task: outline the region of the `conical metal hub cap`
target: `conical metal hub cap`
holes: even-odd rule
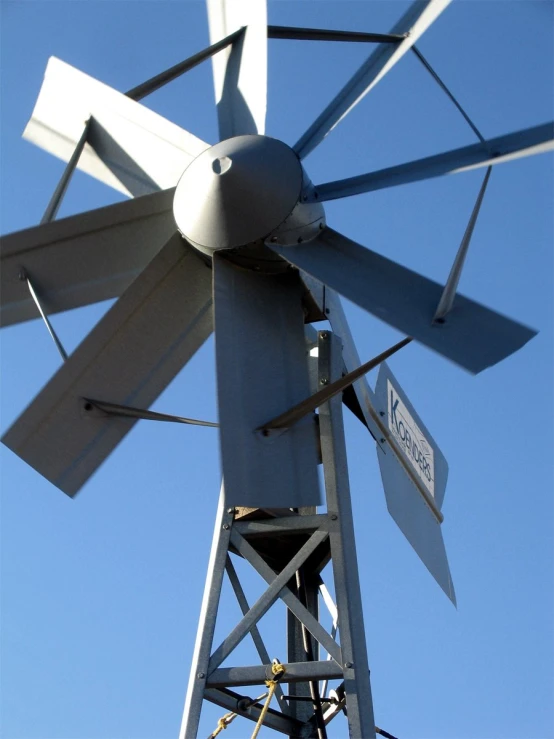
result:
[[[302,185],[302,168],[296,154],[283,142],[265,136],[245,135],[223,141],[200,154],[185,170],[177,186],[174,201],[174,216],[179,230],[185,238],[202,251],[209,254],[217,250],[234,248],[255,242],[266,237],[284,221],[294,208],[299,199]]]

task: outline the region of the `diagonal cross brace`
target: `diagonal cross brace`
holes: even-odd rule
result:
[[[316,549],[319,544],[327,538],[329,532],[320,529],[314,533],[280,573],[276,577],[273,571],[270,579],[268,588],[250,609],[222,643],[211,656],[208,667],[208,674],[210,674],[222,663],[269,609],[281,594],[287,583],[312,552]],[[231,535],[231,541],[240,551],[246,542],[240,535],[233,531]]]
[[[229,555],[227,555],[225,567],[226,572],[244,617],[251,611],[248,602],[231,559]],[[250,631],[253,641],[261,661],[263,665],[271,664],[271,659],[258,629],[254,624]],[[288,714],[289,710],[279,683],[277,683],[275,689],[275,695],[284,712]]]
[[[288,608],[307,629],[335,661],[338,665],[342,665],[342,655],[340,647],[314,616],[300,602],[289,588],[284,586],[279,595]],[[247,541],[233,530],[231,540],[237,550],[270,585],[274,581],[276,574],[273,570]]]

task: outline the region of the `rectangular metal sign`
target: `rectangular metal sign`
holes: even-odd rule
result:
[[[448,475],[448,464],[438,445],[391,371],[387,363],[383,362],[380,367],[374,395],[375,408],[383,422],[383,436],[387,436],[387,447],[392,447],[401,464],[430,505],[440,512],[443,503]]]
[[[388,428],[401,451],[405,456],[427,490],[434,498],[435,478],[434,449],[402,400],[398,391],[388,377],[386,381],[387,393],[387,418]]]

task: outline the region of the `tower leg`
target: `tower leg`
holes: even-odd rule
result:
[[[189,681],[179,739],[189,739],[197,736],[201,710],[206,684],[207,672],[217,615],[233,517],[233,511],[229,512],[225,510],[224,490],[222,485],[218,506],[206,581]]]
[[[338,613],[338,622],[344,667],[344,683],[350,734],[352,738],[375,736],[375,728],[358,570],[349,484],[347,470],[347,462],[342,411],[341,395],[334,397],[320,409],[319,415],[321,444],[328,513],[331,523],[330,533],[331,553]],[[331,382],[341,377],[343,365],[340,339],[330,332],[321,332],[319,346],[320,383]]]

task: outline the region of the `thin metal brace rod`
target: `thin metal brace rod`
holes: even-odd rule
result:
[[[266,434],[272,430],[281,429],[287,429],[299,420],[338,394],[412,341],[412,337],[407,337],[366,363],[335,381],[324,386],[324,388],[299,403],[284,413],[272,419],[256,430]]]
[[[218,423],[165,414],[118,404],[87,398],[82,398],[85,404],[84,409],[89,412],[94,409],[96,409],[110,416],[157,421],[170,422],[192,425],[211,427],[220,427]]]
[[[482,143],[486,143],[486,140],[455,97],[418,49],[413,44],[412,50],[421,63],[449,98],[464,118],[473,131]]]
[[[270,25],[267,29],[268,38],[275,39],[327,41],[379,43],[398,43],[408,36],[408,34],[390,34],[368,33],[363,32],[322,29],[282,26]]]
[[[85,123],[83,131],[80,138],[77,143],[73,153],[65,168],[61,178],[43,215],[40,224],[51,222],[55,217],[58,211],[72,176],[77,165],[81,154],[87,141],[91,121],[90,117]]]
[[[433,323],[445,323],[445,318],[452,308],[463,268],[474,229],[493,166],[489,166],[487,170],[462,240],[447,280],[433,319]]]
[[[44,310],[40,300],[26,270],[22,268],[19,273],[19,279],[26,282],[29,291],[37,307],[45,325],[60,355],[65,362],[67,360],[68,356],[62,344],[48,318]]]
[[[166,84],[175,79],[217,53],[238,39],[245,32],[245,27],[242,27],[228,36],[179,63],[149,79],[125,93],[126,96],[137,101],[154,92]]]

